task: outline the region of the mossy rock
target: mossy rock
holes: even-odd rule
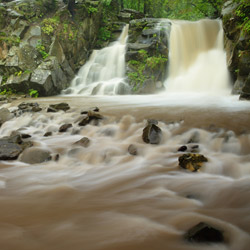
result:
[[[185,154],[179,157],[179,166],[192,172],[197,172],[203,166],[204,162],[207,162],[208,160],[204,155],[200,154],[196,154],[188,153],[189,154]]]

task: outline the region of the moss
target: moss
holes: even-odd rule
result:
[[[0,34],[0,44],[4,43],[3,42],[7,44],[8,47],[14,46],[18,46],[20,43],[20,37],[16,36],[6,36],[6,34],[2,32]]]

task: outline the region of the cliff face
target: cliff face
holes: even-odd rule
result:
[[[80,66],[85,63],[91,50],[96,46],[98,34],[102,19],[102,5],[96,1],[78,1],[73,11],[69,11],[66,4],[62,1],[37,0],[33,1],[10,2],[0,4],[0,25],[1,29],[0,36],[0,88],[18,92],[28,93],[30,89],[34,89],[38,91],[40,96],[55,95],[68,86],[75,73]]]
[[[250,99],[250,27],[247,26],[247,22],[249,22],[250,5],[248,4],[242,6],[232,1],[227,1],[222,9],[223,23],[225,35],[225,46],[227,54],[227,59],[228,67],[232,77],[233,83],[233,94],[240,94],[241,99]]]

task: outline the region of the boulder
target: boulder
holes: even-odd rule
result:
[[[130,144],[128,148],[128,150],[129,154],[133,155],[137,155],[138,154],[136,146],[134,144]]]
[[[84,137],[78,141],[73,144],[75,145],[79,145],[83,147],[88,147],[90,143],[90,142],[89,138],[85,137]]]
[[[31,164],[35,164],[45,162],[51,160],[51,154],[48,150],[41,148],[36,147],[32,147],[25,150],[24,151],[20,156],[19,159],[20,161]]]
[[[62,110],[62,111],[66,111],[70,109],[70,106],[66,103],[60,103],[56,104],[53,104],[49,105],[49,108],[55,111],[56,112]],[[50,112],[54,112],[52,111],[47,111]]]
[[[104,117],[98,113],[90,110],[89,112],[88,110],[87,116],[86,116],[82,119],[78,125],[81,126],[85,126],[91,122],[93,121],[95,125],[98,125],[100,119],[101,121]]]
[[[179,157],[179,166],[192,172],[197,172],[203,165],[203,163],[208,161],[208,159],[204,156],[202,154],[198,154],[188,153]]]
[[[72,127],[72,124],[64,124],[59,128],[59,132],[65,132],[70,128]]]
[[[190,242],[195,243],[223,243],[225,242],[224,238],[223,233],[221,230],[217,229],[206,223],[202,222],[201,222],[190,229],[188,231],[184,236],[184,238]]]
[[[0,126],[5,122],[13,118],[14,115],[6,108],[1,108],[0,111]]]
[[[24,142],[19,134],[16,135],[7,137],[0,138],[0,160],[14,160],[18,158],[18,157],[23,151],[25,149],[32,146],[32,143],[30,142]]]
[[[142,138],[145,143],[155,144],[159,144],[161,140],[162,135],[162,131],[161,130],[155,123],[155,122],[148,121],[148,125],[143,129],[143,133]]]

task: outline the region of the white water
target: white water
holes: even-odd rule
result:
[[[167,79],[165,82],[166,92],[199,92],[217,94],[230,94],[230,81],[229,74],[226,63],[226,54],[223,48],[223,28],[220,20],[202,20],[197,22],[181,21],[172,21],[172,25],[170,37],[169,71]]]
[[[250,136],[249,132],[250,106],[249,102],[239,102],[236,97],[224,98],[211,97],[207,102],[203,98],[192,96],[192,104],[184,96],[177,101],[174,95],[166,100],[164,95],[153,96],[75,97],[57,97],[37,100],[44,109],[41,113],[32,114],[28,113],[4,123],[0,129],[1,136],[10,135],[13,130],[31,134],[35,146],[49,149],[51,153],[60,155],[59,161],[54,161],[38,164],[25,164],[18,161],[0,161],[0,240],[1,250],[71,250],[136,250],[140,249],[149,250],[248,250],[250,242],[250,205],[249,201],[250,189]],[[190,173],[178,168],[178,157],[182,154],[176,150],[186,143],[194,134],[198,134],[199,151],[209,159],[199,173]],[[183,239],[184,232],[201,221],[206,222],[222,230],[226,240],[226,244],[204,245],[190,244]],[[164,137],[159,145],[144,144],[141,137],[147,118],[158,119]],[[98,105],[105,118],[98,127],[91,124],[84,127],[77,126],[81,111]],[[51,103],[68,102],[72,108],[68,112],[46,113],[46,107]],[[90,146],[86,148],[72,145],[85,135],[90,139]],[[63,123],[72,123],[73,127],[63,134],[57,131]],[[131,156],[127,150],[130,144],[134,144],[138,150],[138,156]],[[53,131],[51,138],[42,136],[47,131]],[[5,105],[13,110],[17,103],[12,103],[12,107]]]
[[[26,164],[19,161],[0,161],[0,250],[139,250],[249,250],[250,242],[250,204],[249,200],[250,190],[250,102],[238,101],[238,96],[216,96],[203,93],[184,93],[173,93],[143,96],[87,96],[39,98],[35,100],[44,108],[41,113],[26,113],[3,124],[0,128],[0,137],[9,135],[15,130],[32,135],[31,139],[35,146],[47,149],[54,155],[59,154],[59,161],[51,161],[39,164]],[[223,231],[226,244],[192,244],[184,241],[184,235],[187,230],[202,221]],[[199,146],[199,152],[207,157],[208,161],[198,173],[187,172],[178,167],[178,157],[183,153],[176,151],[182,145]],[[158,120],[163,136],[160,145],[145,144],[142,139],[142,132],[149,118]],[[81,118],[80,112],[96,106],[100,107],[101,113],[106,118],[97,126],[90,124],[84,127],[77,126]],[[72,107],[68,112],[47,113],[46,108],[49,104],[67,102]],[[83,137],[90,138],[90,146],[85,148],[73,144]],[[72,123],[73,127],[63,134],[57,131],[63,123]],[[133,156],[128,153],[129,144],[135,144],[139,155]],[[16,108],[18,101],[4,105],[11,110]],[[198,142],[191,144],[186,144],[195,135]],[[53,132],[52,136],[44,138],[44,132]],[[34,102],[34,99],[24,101]]]
[[[104,48],[100,50],[94,50],[89,60],[86,64],[82,66],[77,75],[73,80],[69,89],[66,90],[65,93],[69,93],[73,95],[79,94],[90,95],[97,94],[101,95],[105,94],[110,95],[115,94],[119,94],[119,90],[122,86],[124,90],[127,88],[127,84],[125,82],[125,62],[126,42],[128,34],[128,25],[126,25],[123,30],[118,40],[109,46]]]

